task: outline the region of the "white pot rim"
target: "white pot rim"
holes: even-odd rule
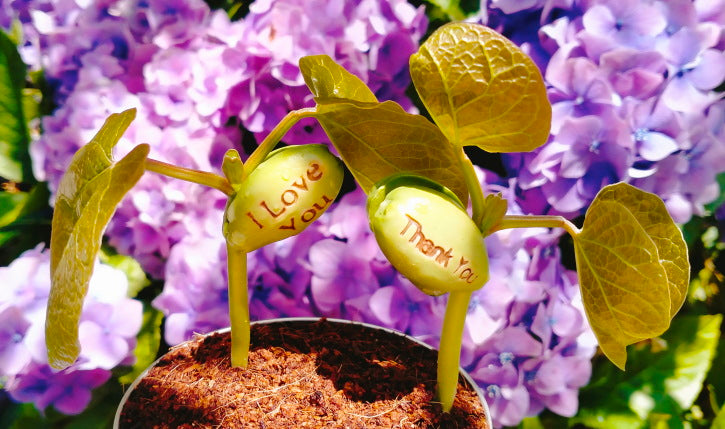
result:
[[[389,328],[369,323],[343,319],[320,317],[287,317],[252,321],[250,325],[260,325],[280,323],[301,322],[318,322],[322,320],[332,323],[354,325],[362,326],[369,329],[378,330],[397,335],[403,337],[420,345],[431,350],[435,350],[432,346],[408,334]],[[114,419],[113,425],[113,429],[118,429],[119,425],[121,412],[125,403],[134,389],[146,375],[150,369],[156,365],[163,356],[163,355],[148,366],[127,388],[117,408]],[[467,371],[459,366],[459,373],[475,391],[484,409],[489,429],[493,427],[490,411],[484,396],[483,392]],[[231,330],[230,326],[203,334],[198,335],[202,337],[218,333],[225,333]],[[179,344],[180,345],[192,340],[188,340]]]

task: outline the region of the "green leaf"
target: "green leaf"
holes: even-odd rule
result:
[[[551,119],[551,110],[542,76],[536,64],[512,42],[489,28],[477,24],[460,22],[444,25],[434,32],[410,59],[410,72],[418,94],[436,123],[449,141],[458,146],[475,145],[489,152],[509,152],[530,151],[544,144],[548,138]]]
[[[720,408],[720,410],[713,421],[711,428],[712,429],[725,429],[725,406]]]
[[[300,70],[307,85],[313,94],[315,99],[319,104],[319,99],[324,99],[328,100],[333,99],[344,100],[344,99],[361,102],[374,103],[378,101],[374,94],[361,79],[350,73],[341,66],[336,63],[328,55],[318,55],[314,56],[307,56],[300,59],[299,64]]]
[[[49,242],[52,211],[48,204],[49,194],[47,187],[44,183],[36,183],[29,192],[9,193],[0,192],[0,266],[8,264],[26,250],[33,248],[40,242]]]
[[[682,232],[673,221],[661,199],[656,195],[642,191],[623,183],[604,187],[597,196],[597,200],[617,202],[622,205],[634,216],[657,247],[660,262],[665,269],[669,286],[670,308],[670,319],[674,316],[681,307],[686,298],[690,277],[690,269],[687,246],[684,240]]]
[[[135,117],[135,108],[119,114],[110,115],[97,135],[75,154],[59,185],[52,224],[51,247],[51,288],[48,302],[46,324],[46,341],[49,364],[55,368],[61,369],[72,364],[79,354],[78,327],[81,310],[100,245],[103,232],[117,205],[143,174],[145,162],[149,149],[148,145],[139,145],[115,165],[111,157],[111,151]]]
[[[623,183],[606,186],[597,196],[586,213],[583,229],[574,239],[576,259],[585,310],[602,351],[623,370],[626,362],[626,346],[661,334],[668,328],[671,320],[685,298],[689,279],[689,265],[686,246],[680,231],[669,216],[663,202],[656,196]]]
[[[24,206],[27,202],[29,194],[24,192],[11,193],[7,192],[0,192],[0,228],[7,226],[17,219]]]
[[[466,15],[460,6],[460,0],[428,0],[428,2],[435,6],[439,8],[441,12],[445,14],[449,21],[459,21],[464,19]]]
[[[715,356],[720,334],[722,315],[702,316],[679,316],[673,320],[672,327],[661,339],[649,345],[639,345],[631,350],[629,354],[631,368],[625,372],[618,371],[612,364],[598,361],[589,384],[580,391],[580,410],[571,423],[581,423],[594,428],[638,428],[666,418],[670,428],[683,427],[680,415],[692,406],[698,395]]]
[[[29,137],[23,112],[23,101],[22,90],[25,85],[26,68],[21,59],[13,43],[5,33],[0,30],[0,176],[16,182],[28,181],[32,178],[28,148]]]
[[[454,192],[464,204],[469,200],[464,177],[456,151],[440,132],[436,126],[421,116],[407,113],[396,102],[372,103],[337,102],[327,99],[319,99],[317,118],[353,175],[365,192],[370,192],[378,181],[398,173],[406,173],[426,177],[445,186]]]

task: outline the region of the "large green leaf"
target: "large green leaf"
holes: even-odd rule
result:
[[[49,364],[55,368],[63,368],[72,364],[79,354],[78,327],[82,307],[101,242],[102,234],[117,205],[143,174],[149,147],[144,144],[138,146],[117,163],[113,164],[111,151],[135,117],[135,108],[119,114],[111,115],[93,139],[75,154],[59,185],[52,224],[51,247],[51,288],[48,302],[46,324],[46,340]]]
[[[690,279],[690,268],[687,247],[682,232],[672,220],[662,200],[656,195],[644,192],[625,184],[619,184],[603,188],[597,196],[598,201],[612,201],[621,204],[634,216],[657,247],[660,262],[666,271],[669,286],[670,312],[671,317],[679,311],[686,297]]]
[[[20,182],[30,180],[32,176],[29,166],[30,162],[27,147],[29,139],[23,109],[23,100],[22,91],[25,85],[26,68],[17,52],[16,48],[11,40],[4,32],[0,31],[0,176],[13,181]]]
[[[679,316],[673,320],[671,329],[651,345],[639,345],[629,352],[630,366],[627,372],[618,371],[612,364],[598,362],[588,386],[580,391],[580,410],[571,423],[581,423],[594,428],[640,428],[655,419],[667,419],[668,427],[674,428],[683,427],[680,416],[694,404],[715,356],[720,334],[722,315]]]
[[[620,182],[604,188],[597,196],[586,213],[583,229],[574,239],[576,260],[585,311],[602,350],[616,365],[623,369],[627,360],[626,346],[661,334],[667,329],[685,294],[689,275],[689,264],[682,235],[669,216],[662,201],[656,196]],[[684,279],[681,273],[687,273]]]
[[[362,102],[375,103],[378,101],[374,94],[361,79],[350,73],[341,66],[336,63],[328,55],[318,55],[314,56],[307,56],[300,59],[299,64],[301,72],[308,87],[313,94],[316,100],[323,99],[331,100],[336,99],[344,100],[344,99]]]
[[[407,113],[398,104],[391,101],[380,103],[337,102],[328,99],[319,101],[317,118],[348,167],[364,191],[369,192],[378,181],[397,173],[408,173],[426,177],[451,189],[465,205],[468,200],[468,194],[456,149],[447,141],[436,126],[421,116]]]
[[[516,152],[533,150],[546,142],[549,134],[551,118],[551,110],[542,76],[536,64],[511,41],[487,27],[471,23],[452,23],[443,26],[434,32],[410,59],[411,76],[420,97],[436,123],[451,142],[459,146],[476,145],[489,152]]]

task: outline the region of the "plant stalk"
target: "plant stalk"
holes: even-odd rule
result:
[[[466,185],[471,199],[472,215],[472,219],[476,225],[481,225],[484,214],[484,194],[472,163],[465,153],[462,146],[460,147],[459,156]]]
[[[295,110],[288,113],[263,140],[250,156],[244,164],[244,174],[246,178],[266,157],[270,153],[285,134],[293,126],[301,119],[309,117],[314,117],[317,113],[316,108],[302,108],[304,109]]]
[[[234,195],[234,190],[228,180],[221,176],[211,173],[177,166],[153,159],[146,159],[145,166],[146,170],[174,178],[203,185],[219,190],[229,196]]]
[[[231,322],[231,362],[233,367],[241,367],[246,368],[248,363],[248,355],[250,344],[250,321],[248,297],[247,270],[247,256],[246,252],[240,250],[227,243],[228,267],[228,285],[230,320]]]
[[[472,292],[468,291],[450,292],[442,328],[437,370],[438,396],[444,412],[449,412],[453,405],[457,389],[460,363],[461,345],[464,325]]]
[[[501,221],[491,229],[491,233],[506,229],[517,228],[532,228],[536,227],[557,228],[562,228],[568,232],[572,237],[576,237],[580,233],[580,229],[564,217],[560,216],[536,215],[508,215],[503,217]]]

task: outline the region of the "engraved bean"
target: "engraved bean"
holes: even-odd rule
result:
[[[368,212],[371,228],[384,254],[394,267],[421,290],[429,295],[439,295],[447,292],[476,290],[483,286],[488,278],[488,261],[483,237],[474,223],[453,195],[427,185],[426,180],[415,176],[408,181],[404,178],[398,177],[378,187],[369,195]]]
[[[223,229],[224,235],[231,245],[248,252],[299,233],[320,216],[333,202],[342,186],[343,170],[341,161],[330,153],[326,145],[317,145],[291,146],[273,151],[243,182],[235,195],[229,199],[225,211]]]

